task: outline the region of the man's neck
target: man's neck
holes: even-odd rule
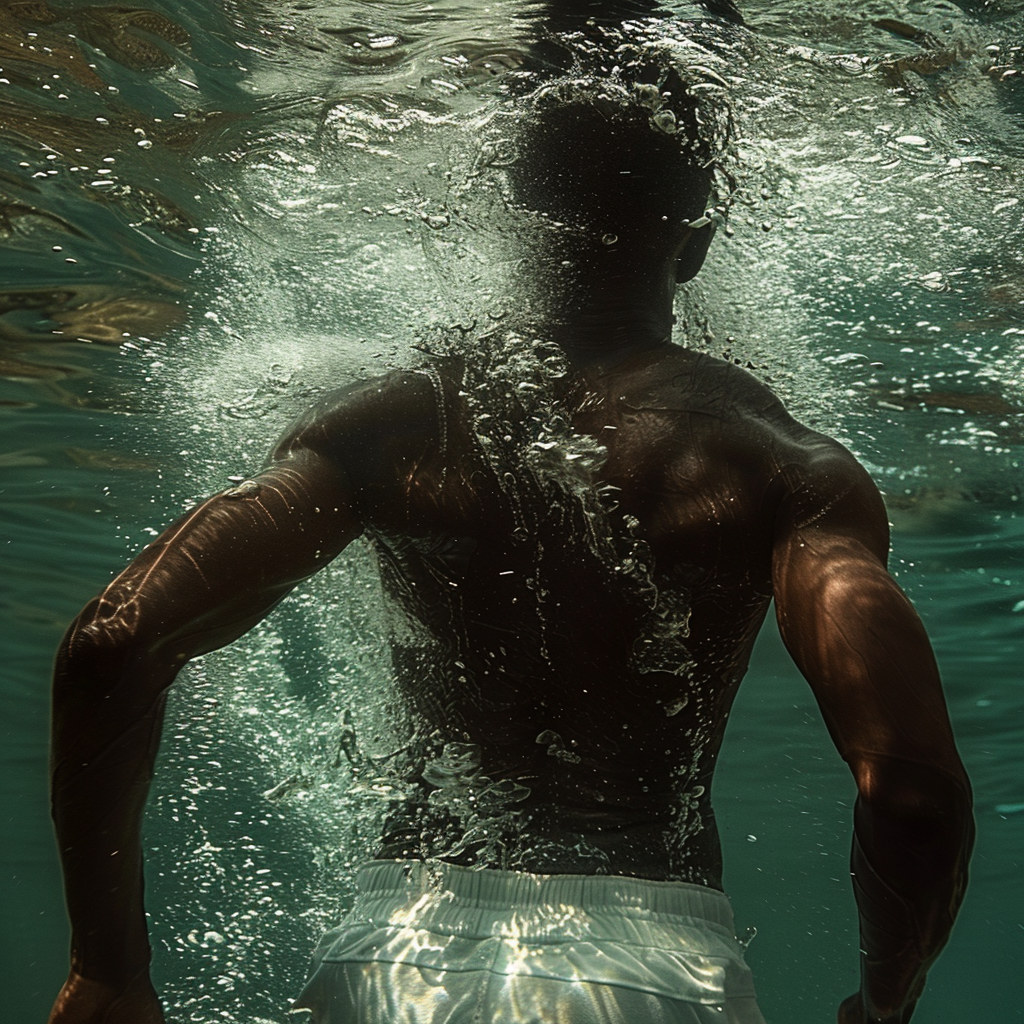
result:
[[[588,369],[598,366],[612,366],[633,354],[663,347],[670,343],[672,322],[654,321],[636,316],[623,314],[621,316],[595,315],[592,320],[579,319],[568,323],[552,325],[547,333],[565,352],[571,364],[580,369]]]
[[[549,312],[545,318],[544,333],[565,351],[572,364],[580,368],[588,368],[597,364],[612,364],[633,353],[662,347],[670,342],[674,320],[672,309],[673,286],[651,288],[649,280],[644,287],[624,289],[620,281],[603,288],[599,282],[591,281],[586,287],[547,304]]]

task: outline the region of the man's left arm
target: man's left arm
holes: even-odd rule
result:
[[[778,516],[773,565],[777,616],[783,640],[813,690],[834,743],[853,774],[858,788],[851,867],[860,918],[862,989],[839,1009],[843,1024],[908,1022],[923,988],[926,973],[945,944],[963,896],[974,832],[969,781],[959,758],[932,649],[920,618],[886,569],[888,528],[882,499],[865,471],[838,444],[822,442],[808,452],[806,464],[792,475]]]
[[[72,623],[59,649],[54,676],[51,766],[52,806],[72,928],[71,971],[50,1016],[51,1024],[79,1024],[103,1021],[112,1024],[157,1024],[163,1019],[148,976],[150,954],[143,903],[142,815],[158,746],[166,692],[183,665],[192,658],[228,644],[261,620],[297,583],[329,563],[360,531],[351,484],[335,462],[301,445],[285,445],[275,463],[253,479],[213,497],[185,515],[144,550]]]

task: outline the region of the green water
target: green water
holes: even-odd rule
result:
[[[46,803],[48,675],[53,650],[72,615],[169,517],[234,474],[251,472],[286,421],[324,387],[407,361],[418,324],[464,320],[492,306],[508,277],[500,218],[474,232],[452,212],[445,168],[468,165],[481,117],[500,102],[500,75],[535,32],[529,7],[385,2],[301,5],[188,1],[149,5],[187,32],[126,27],[96,5],[54,3],[52,22],[4,21],[0,55],[0,508],[4,557],[0,651],[3,1024],[42,1020],[65,972],[67,932]],[[927,1024],[1024,1020],[1022,635],[1024,620],[1024,229],[1024,3],[787,3],[762,0],[741,5],[753,32],[733,34],[704,61],[729,81],[736,109],[739,198],[699,280],[681,299],[681,338],[750,362],[804,419],[842,438],[869,467],[886,494],[894,526],[892,567],[924,617],[936,647],[963,756],[975,783],[979,837],[968,901],[914,1020]],[[358,548],[290,599],[255,634],[188,671],[174,691],[146,837],[156,976],[174,1021],[282,1021],[318,932],[345,904],[354,866],[369,852],[385,797],[331,766],[344,714],[366,747],[388,745],[383,703],[386,675],[372,566]],[[826,1022],[856,983],[856,931],[847,864],[852,790],[808,692],[769,627],[731,720],[715,795],[739,929],[757,928],[748,953],[771,1024]],[[930,33],[915,41],[881,18]],[[93,80],[73,60],[96,64]]]

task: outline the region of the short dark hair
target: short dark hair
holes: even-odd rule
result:
[[[565,224],[570,232],[582,232],[581,244],[613,236],[624,250],[665,250],[677,243],[683,224],[703,217],[712,191],[714,172],[710,148],[702,139],[698,105],[677,75],[661,73],[654,83],[636,81],[620,83],[604,79],[565,79],[547,84],[528,97],[515,130],[517,158],[507,167],[511,201],[517,206],[539,212],[547,218]]]

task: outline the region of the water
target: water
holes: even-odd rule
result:
[[[0,14],[0,417],[5,559],[3,637],[4,1021],[41,1020],[64,974],[67,934],[44,794],[49,660],[69,617],[152,534],[196,498],[254,469],[285,422],[327,386],[408,362],[422,324],[464,322],[499,309],[515,274],[506,222],[468,172],[503,81],[531,37],[536,11],[522,5],[217,2],[151,3],[167,20],[142,20],[98,5],[6,6]],[[842,438],[869,467],[886,494],[895,529],[892,566],[928,624],[944,672],[953,720],[976,788],[979,841],[967,903],[914,1021],[1021,1021],[1022,706],[1024,338],[1021,181],[1024,152],[1024,3],[1010,2],[785,3],[759,0],[742,5],[753,33],[715,29],[720,46],[686,54],[730,82],[737,122],[736,199],[701,277],[680,299],[681,337],[752,365],[804,419]],[[377,585],[366,553],[355,547],[242,642],[191,669],[174,692],[146,838],[157,979],[175,1021],[282,1021],[314,939],[347,901],[353,867],[369,852],[388,797],[389,736]],[[734,712],[715,788],[730,890],[741,927],[758,931],[749,951],[768,1021],[819,1022],[856,983],[854,914],[846,870],[852,789],[804,685],[768,628]],[[670,47],[687,49],[687,33],[658,30]]]

